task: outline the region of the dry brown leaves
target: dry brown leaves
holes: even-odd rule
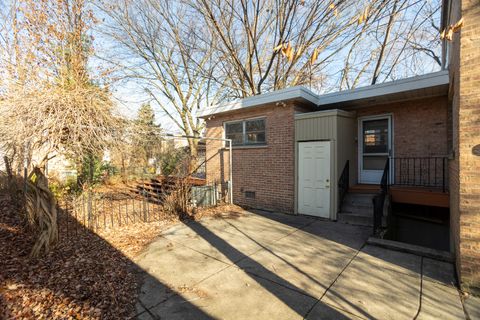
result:
[[[56,248],[48,255],[32,260],[29,255],[35,236],[24,228],[20,216],[8,199],[2,198],[0,202],[0,318],[13,319],[124,319],[132,316],[141,279],[141,270],[136,266],[134,259],[147,245],[158,237],[160,232],[176,221],[172,220],[133,224],[114,230],[101,231],[98,235],[80,227],[78,234],[67,237],[61,235],[60,241]],[[195,219],[210,216],[217,217],[226,215],[232,217],[240,215],[243,210],[235,206],[224,206],[216,208],[197,210]]]

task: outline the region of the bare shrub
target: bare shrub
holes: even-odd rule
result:
[[[99,69],[92,70],[88,65],[88,60],[94,52],[93,39],[88,33],[96,20],[86,0],[46,1],[23,0],[10,2],[7,6],[9,14],[5,16],[6,25],[12,25],[10,29],[1,30],[0,59],[8,62],[5,69],[0,63],[1,82],[0,88],[0,149],[9,156],[13,171],[20,173],[22,168],[33,168],[26,182],[25,206],[26,218],[31,226],[39,232],[39,237],[32,250],[32,255],[37,256],[49,250],[57,238],[57,215],[55,198],[49,189],[47,179],[43,172],[46,162],[56,156],[79,159],[101,153],[118,138],[113,133],[120,121],[113,113],[113,106],[107,84],[107,74]]]
[[[194,172],[196,168],[192,169],[192,165],[194,158],[189,156],[178,162],[172,175],[167,178],[171,190],[165,196],[163,202],[163,209],[166,214],[176,216],[181,219],[191,216],[191,209],[190,205],[191,201],[191,187],[192,189],[191,176],[192,172]]]
[[[191,185],[189,184],[188,177],[182,177],[175,180],[170,193],[165,196],[163,204],[163,209],[166,214],[177,217],[183,219],[189,217],[191,213],[189,206],[190,200],[190,195]]]

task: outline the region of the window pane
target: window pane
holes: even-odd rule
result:
[[[225,135],[227,139],[232,139],[232,145],[241,145],[244,143],[243,140],[243,123],[241,122],[238,122],[234,123],[227,123],[225,126]]]
[[[255,120],[252,120],[246,121],[246,131],[247,133],[253,131],[265,131],[265,119],[259,119]]]
[[[247,136],[247,143],[252,144],[264,144],[265,142],[265,133],[263,132],[259,133],[248,133]]]
[[[239,145],[243,145],[243,134],[239,134],[235,133],[237,134],[231,134],[226,136],[227,139],[231,139],[232,141],[232,145],[234,146]]]
[[[388,153],[388,119],[379,120],[363,121],[363,148],[364,153]]]
[[[246,126],[246,143],[251,144],[264,144],[266,140],[265,129],[265,119],[255,119],[257,120],[252,120],[246,121],[245,128]]]
[[[243,131],[243,126],[242,122],[237,122],[235,123],[227,123],[225,127],[226,127],[226,133],[242,133]]]
[[[366,170],[384,170],[388,157],[386,156],[364,156],[363,159],[363,169]]]

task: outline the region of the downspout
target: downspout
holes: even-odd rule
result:
[[[182,135],[167,134],[164,136],[168,137],[172,137],[187,138],[201,139],[215,141],[219,141],[228,142],[229,144],[229,179],[228,186],[229,198],[230,204],[233,204],[233,176],[232,163],[233,165],[232,156],[232,139],[217,138],[201,137],[197,137]]]
[[[229,143],[229,186],[230,200],[230,204],[233,204],[233,176],[232,163],[233,165],[232,156],[232,139],[226,139]]]

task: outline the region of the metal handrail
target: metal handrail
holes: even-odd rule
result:
[[[339,179],[338,185],[339,195],[339,203],[338,210],[342,209],[341,208],[341,205],[349,187],[349,160],[347,160],[344,167]]]
[[[387,159],[383,172],[380,185],[381,189],[381,192],[385,194],[388,192],[389,180],[389,175],[390,161],[391,160]]]
[[[379,233],[382,223],[383,209],[385,201],[386,196],[388,192],[390,171],[390,159],[387,159],[383,172],[380,185],[380,193],[373,198],[373,206],[374,210],[373,223],[373,232],[375,236]]]
[[[448,184],[448,172],[447,167],[448,161],[448,157],[442,156],[431,156],[429,157],[396,157],[390,158],[394,169],[393,176],[395,185],[413,186],[430,187],[441,188],[443,192],[446,192]]]

